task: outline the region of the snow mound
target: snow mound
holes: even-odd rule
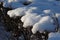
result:
[[[26,11],[25,7],[21,7],[23,8],[19,8],[12,10],[8,11],[7,14],[11,17],[21,16],[25,15],[25,11]]]
[[[60,40],[60,33],[56,32],[57,33],[50,33],[48,39],[49,40]]]
[[[49,16],[45,16],[41,18],[40,21],[35,24],[32,29],[32,33],[36,33],[37,31],[41,32],[39,31],[46,31],[44,30],[49,31],[55,31],[55,26],[53,24],[53,19]]]

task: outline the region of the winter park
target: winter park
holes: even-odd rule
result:
[[[0,40],[60,40],[60,0],[0,0]]]

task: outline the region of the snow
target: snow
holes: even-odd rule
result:
[[[9,7],[15,9],[15,8],[23,7],[24,5],[20,2],[20,0],[5,0],[3,4],[4,7]],[[21,0],[22,1],[22,0]]]
[[[60,10],[60,9],[59,9],[60,5],[57,4],[60,4],[60,0],[59,2],[53,1],[54,2],[50,2],[43,0],[36,0],[36,2],[32,2],[31,4],[27,6],[27,8],[30,7],[36,7],[38,8],[34,11],[38,10],[36,11],[42,11],[47,9],[52,10],[53,10],[56,12],[60,12],[59,10]],[[37,3],[37,1],[38,1],[38,2]],[[55,9],[56,9],[57,10],[55,10]]]
[[[41,17],[40,15],[34,14],[33,13],[31,14],[27,13],[29,14],[27,14],[21,18],[21,20],[24,24],[23,23],[23,27],[25,27],[25,28],[29,26],[33,26],[36,22],[38,22]]]
[[[50,4],[60,5],[60,2],[56,2],[55,0],[52,0],[54,2],[50,2],[51,0],[4,0],[4,2],[3,6],[6,7],[10,7],[14,8],[23,7],[24,6],[23,3],[26,2],[31,2],[35,4],[37,3],[38,4],[47,4],[52,5]]]
[[[23,3],[26,2],[31,2],[31,0],[4,0],[3,5],[3,7],[8,7],[14,9],[21,7],[24,7]]]
[[[23,0],[22,1],[17,0],[13,2],[13,1],[11,2],[10,1],[8,2],[9,3],[8,6],[13,8],[13,7],[17,9],[15,9],[10,11],[8,11],[8,13],[7,13],[10,17],[23,16],[21,19],[22,22],[23,22],[23,26],[25,28],[29,27],[29,26],[33,26],[32,31],[33,33],[36,33],[38,31],[40,32],[40,31],[44,31],[47,30],[47,31],[55,31],[56,26],[53,24],[54,22],[53,19],[51,17],[53,17],[55,13],[57,18],[57,17],[60,25],[60,21],[59,21],[60,19],[59,17],[60,17],[60,14],[57,14],[60,13],[59,9],[60,10],[59,8],[60,8],[60,1],[59,2],[54,0],[27,0],[27,1],[31,1],[32,3],[29,5],[28,6],[25,6],[23,5],[23,6],[21,6],[22,5]],[[19,6],[19,3],[21,4],[21,5]],[[17,11],[17,10],[19,10]],[[19,1],[19,2],[18,1]],[[6,2],[7,3],[7,2]],[[21,3],[20,2],[21,2]],[[18,4],[18,5],[17,5]],[[18,8],[19,7],[19,8]],[[23,16],[24,15],[24,16]]]
[[[55,31],[55,27],[56,28],[54,24],[53,26],[53,19],[49,16],[45,16],[41,18],[39,22],[37,22],[34,26],[33,24],[32,32],[35,34],[38,30],[39,32],[42,31],[44,32],[46,30],[47,31],[51,31],[49,32],[54,31]]]
[[[54,0],[47,0],[50,1],[56,1]]]
[[[55,28],[56,30],[56,25],[53,24],[54,22],[52,18],[54,15],[55,13],[57,18],[58,18],[59,24],[60,26],[60,1],[52,0],[5,0],[3,4],[4,8],[5,7],[13,8],[15,10],[11,10],[6,13],[11,17],[22,16],[21,20],[23,23],[23,27],[26,28],[32,26],[33,28],[31,30],[34,35],[37,31],[41,32],[40,31],[44,32],[45,30],[50,32],[55,31],[56,31]],[[60,33],[50,33],[49,36],[48,40],[59,40],[60,36]],[[26,6],[23,5],[24,2],[32,2],[32,3]],[[0,0],[0,1],[1,1],[2,0]],[[59,35],[59,36],[58,37],[58,35]]]
[[[22,23],[23,21],[24,23],[26,19],[31,16],[35,16],[31,14],[29,14],[24,16],[21,18]]]
[[[21,20],[24,24],[23,23],[23,27],[25,27],[25,28],[29,26],[33,26],[34,24],[40,20],[41,16],[42,15],[37,15],[39,14],[32,12],[38,8],[34,7],[30,7],[25,13],[25,14],[21,19]]]
[[[36,2],[56,2],[58,0],[31,0],[29,1]]]
[[[54,33],[50,33],[48,39],[49,40],[60,40],[60,33],[56,32]]]
[[[25,15],[25,11],[26,11],[25,7],[21,7],[23,8],[19,8],[12,10],[8,11],[7,13],[10,17],[21,16]]]
[[[27,18],[26,19],[23,25],[23,27],[33,26],[36,22],[38,22],[41,17],[40,18],[40,14],[39,16],[31,16]]]
[[[52,10],[48,9],[42,11],[45,13],[43,14],[48,15],[54,19],[56,13]]]
[[[58,20],[59,25],[60,27],[60,13],[56,13],[56,16]]]
[[[23,5],[22,4],[17,2],[13,2],[12,4],[11,2],[9,6],[14,9],[16,8],[23,7],[25,6]]]
[[[50,13],[52,11],[50,10],[43,10],[44,13]]]
[[[37,14],[36,13],[32,13],[32,11],[36,9],[36,7],[30,7],[29,9],[27,8],[28,9],[25,13],[25,14],[21,19],[22,22],[25,22],[25,19],[31,16],[32,18],[32,16],[36,16]]]

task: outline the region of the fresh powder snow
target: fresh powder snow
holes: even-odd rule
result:
[[[60,33],[57,32],[53,33],[54,32],[50,33],[49,34],[48,40],[60,40]]]

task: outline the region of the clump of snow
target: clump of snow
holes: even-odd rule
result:
[[[11,2],[15,1],[16,2],[18,0],[8,0],[6,1]]]
[[[47,10],[43,10],[43,11],[45,14],[50,16],[53,17],[54,13],[52,12],[55,12],[49,9],[45,9]]]
[[[7,14],[11,17],[21,16],[25,15],[25,11],[26,11],[25,7],[21,7],[23,8],[19,8],[12,10],[8,11]]]
[[[50,13],[52,11],[50,10],[43,10],[44,13]]]
[[[29,7],[26,12],[26,14],[31,13],[33,13],[33,11],[37,10],[37,7]]]
[[[25,22],[26,19],[30,17],[31,17],[35,16],[34,17],[38,14],[31,14],[29,13],[27,14],[20,19],[22,20],[20,21]]]
[[[26,0],[32,2],[35,0]]]
[[[60,33],[56,32],[54,33],[50,33],[48,39],[49,40],[60,40]]]
[[[53,19],[49,16],[45,16],[41,18],[39,22],[38,22],[33,26],[32,31],[34,34],[38,31],[40,32],[41,31],[46,31],[44,30],[49,31],[55,31],[55,26],[53,24]]]
[[[25,28],[29,26],[33,26],[36,22],[38,22],[41,17],[40,15],[38,16],[31,16],[27,18],[26,19],[23,25],[24,28],[25,26]]]
[[[31,6],[35,4],[33,4],[31,5],[30,5],[26,7],[27,9],[26,14],[30,14],[28,13],[33,14],[41,15],[41,16],[45,15],[41,10],[40,6],[39,5]]]
[[[23,27],[25,27],[25,28],[29,26],[33,26],[34,24],[40,20],[41,16],[41,15],[36,14],[39,12],[35,13],[37,12],[34,13],[33,11],[37,9],[36,7],[30,7],[25,13],[25,17],[24,15],[21,19],[22,22],[24,22]]]
[[[24,2],[28,0],[26,0],[6,0],[9,2]]]
[[[32,13],[34,9],[35,10],[38,8],[34,7],[30,7],[25,13],[25,17],[24,15],[21,19],[22,22],[25,22],[26,18],[32,16],[36,16],[38,14],[36,13]]]
[[[33,26],[34,24],[40,20],[41,16],[36,14],[32,14],[34,13],[30,14],[28,12],[28,14],[22,17],[21,20],[23,23],[24,21],[23,27],[25,27],[25,28],[29,26]]]

